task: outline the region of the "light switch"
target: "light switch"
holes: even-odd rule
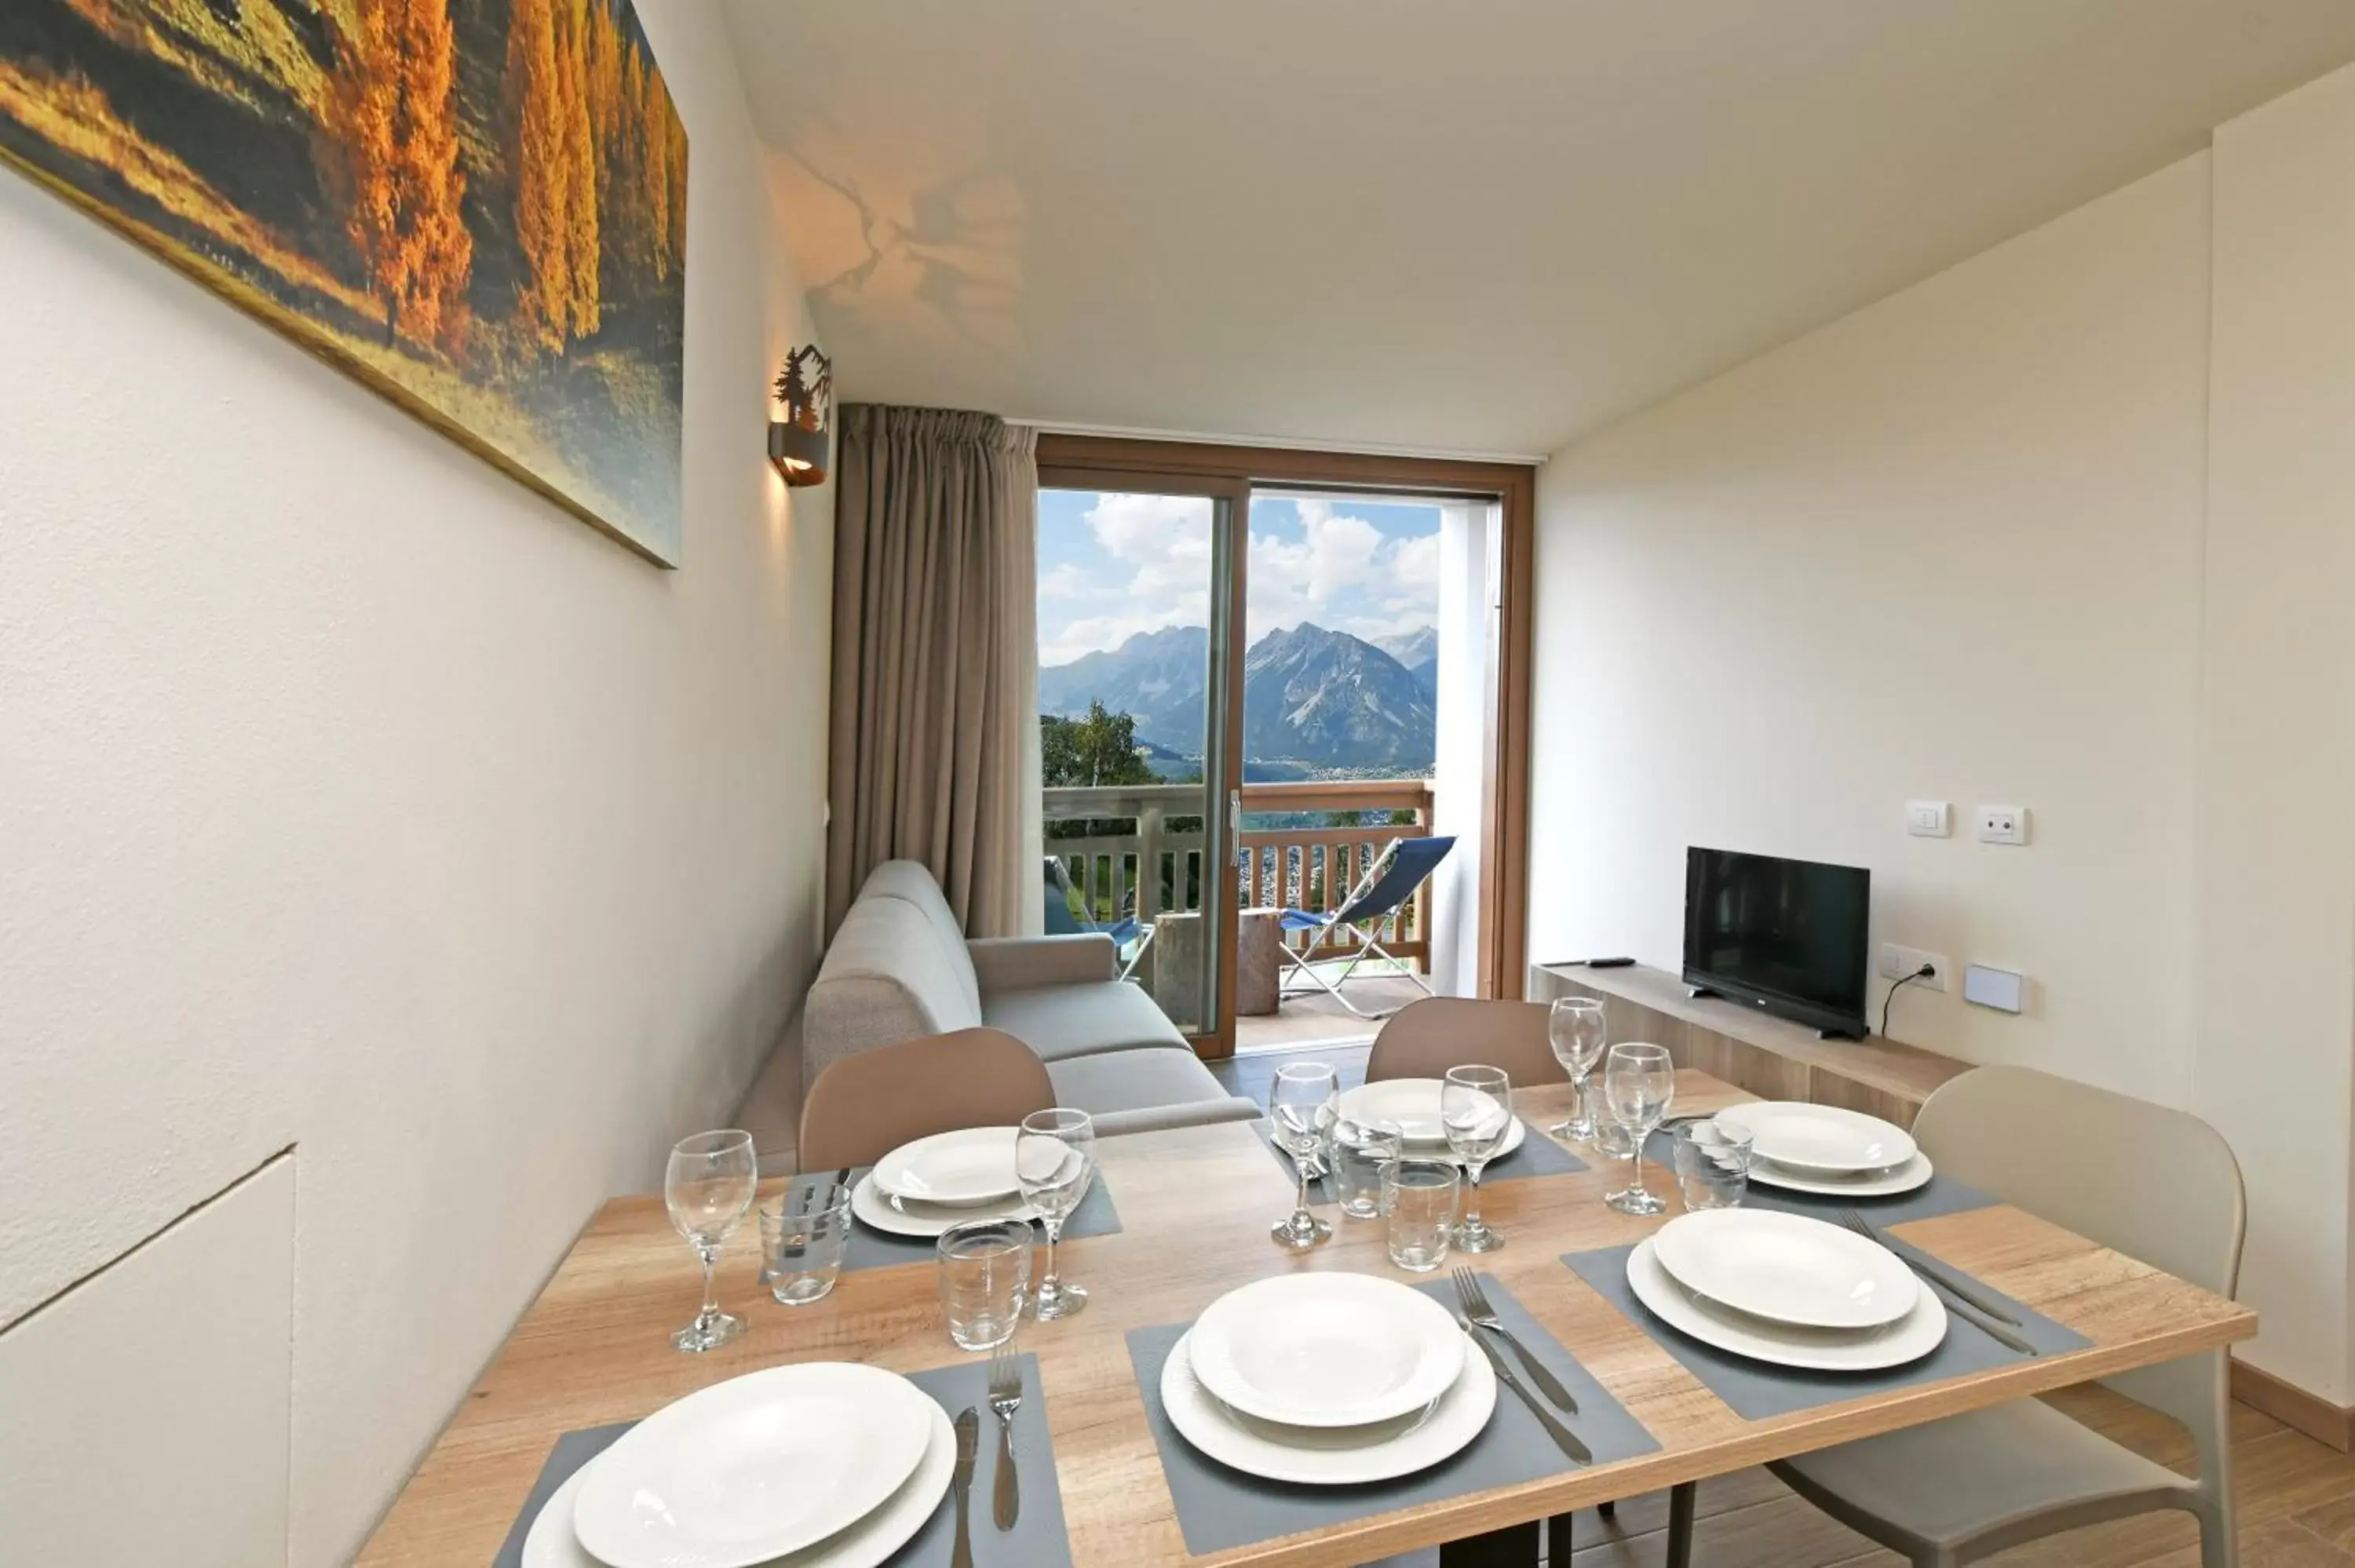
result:
[[[1974,963],[1966,967],[1964,991],[1966,1001],[2016,1014],[2023,1011],[2025,977],[2020,974]]]
[[[1943,838],[1950,835],[1950,803],[1944,801],[1911,800],[1906,803],[1906,829],[1910,835]]]

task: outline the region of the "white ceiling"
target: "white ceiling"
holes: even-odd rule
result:
[[[2212,125],[2355,57],[2351,0],[724,0],[803,271],[846,398],[970,407],[1051,422],[1465,451],[1539,454],[2198,149]]]

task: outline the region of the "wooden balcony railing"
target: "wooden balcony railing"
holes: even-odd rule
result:
[[[1282,906],[1324,912],[1337,908],[1386,845],[1396,838],[1429,835],[1433,790],[1425,780],[1334,780],[1247,784],[1241,792],[1246,826],[1241,836],[1240,901],[1244,907]],[[1060,859],[1074,892],[1101,924],[1131,913],[1148,927],[1159,914],[1199,910],[1206,881],[1201,812],[1209,795],[1199,783],[1096,788],[1060,787],[1043,790],[1047,853]],[[1384,923],[1383,944],[1401,959],[1429,963],[1429,890],[1427,885]],[[1312,823],[1287,827],[1251,826],[1251,819],[1278,814],[1312,817]],[[1091,831],[1058,837],[1056,824],[1089,824]],[[1305,952],[1313,933],[1295,933],[1288,940]],[[1318,953],[1340,953],[1342,945],[1327,941],[1316,948]]]

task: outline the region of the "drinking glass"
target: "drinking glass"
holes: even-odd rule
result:
[[[753,1202],[759,1176],[751,1136],[743,1130],[725,1129],[697,1134],[679,1141],[671,1151],[666,1171],[665,1199],[673,1227],[696,1249],[703,1268],[703,1303],[696,1319],[671,1337],[676,1349],[686,1351],[707,1351],[728,1342],[743,1331],[743,1320],[719,1309],[713,1281],[717,1250],[740,1224]]]
[[[1664,1212],[1666,1202],[1645,1188],[1641,1165],[1645,1142],[1667,1114],[1674,1097],[1674,1068],[1668,1051],[1655,1044],[1632,1043],[1611,1046],[1605,1062],[1604,1092],[1606,1109],[1630,1141],[1633,1165],[1630,1187],[1607,1195],[1608,1205],[1626,1214],[1647,1215]]]
[[[1588,1084],[1593,1070],[1604,1055],[1605,1037],[1604,1014],[1602,1001],[1585,998],[1562,998],[1552,1002],[1549,1016],[1549,1040],[1553,1054],[1573,1083],[1575,1100],[1572,1116],[1547,1130],[1552,1137],[1573,1141],[1590,1141],[1596,1136],[1596,1122],[1589,1107]]]
[[[1393,1265],[1412,1272],[1432,1272],[1445,1264],[1457,1215],[1461,1173],[1452,1161],[1402,1158],[1389,1164],[1383,1174],[1382,1210],[1387,1221],[1387,1252]]]
[[[1308,1185],[1328,1130],[1336,1119],[1337,1076],[1333,1067],[1326,1064],[1296,1063],[1280,1066],[1269,1091],[1269,1114],[1277,1143],[1294,1159],[1297,1181],[1295,1213],[1271,1226],[1271,1234],[1279,1245],[1296,1250],[1315,1246],[1331,1236],[1331,1224],[1312,1215],[1308,1206]]]
[[[1056,1107],[1026,1116],[1017,1135],[1016,1172],[1022,1195],[1044,1223],[1047,1239],[1045,1268],[1035,1297],[1035,1315],[1041,1322],[1071,1316],[1083,1309],[1088,1296],[1083,1287],[1060,1281],[1056,1270],[1055,1249],[1061,1226],[1085,1196],[1094,1171],[1094,1130],[1091,1115],[1074,1108]]]
[[[957,1224],[943,1233],[936,1242],[938,1288],[952,1341],[965,1351],[992,1351],[1013,1339],[1028,1298],[1034,1234],[1029,1221],[993,1220]]]
[[[1366,1220],[1380,1215],[1384,1172],[1390,1164],[1401,1158],[1403,1150],[1402,1128],[1394,1121],[1375,1119],[1360,1121],[1344,1118],[1335,1122],[1330,1139],[1329,1173],[1338,1205],[1344,1216]]]
[[[1691,1122],[1677,1128],[1673,1136],[1674,1170],[1684,1206],[1688,1212],[1739,1206],[1745,1198],[1752,1157],[1752,1135],[1746,1130],[1710,1120]]]
[[[819,1301],[832,1290],[838,1276],[851,1229],[851,1187],[827,1180],[812,1191],[788,1191],[756,1208],[763,1255],[762,1277],[779,1305],[798,1306]]]
[[[1443,1081],[1441,1113],[1447,1143],[1468,1174],[1465,1211],[1453,1238],[1456,1249],[1477,1254],[1502,1247],[1504,1237],[1484,1223],[1480,1212],[1480,1177],[1486,1163],[1499,1151],[1514,1126],[1509,1079],[1504,1069],[1486,1065],[1465,1065],[1449,1069]]]

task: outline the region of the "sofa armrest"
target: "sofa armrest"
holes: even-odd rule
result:
[[[1092,1117],[1094,1130],[1098,1138],[1260,1119],[1265,1114],[1263,1108],[1249,1098],[1232,1097],[1221,1099],[1186,1102],[1129,1110],[1101,1113]]]
[[[1053,936],[967,939],[966,945],[979,989],[983,993],[1045,986],[1110,981],[1119,978],[1117,948],[1110,937],[1100,932]]]

